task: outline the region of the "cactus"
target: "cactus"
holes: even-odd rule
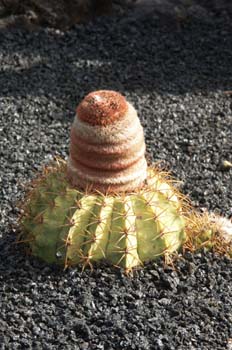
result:
[[[184,249],[195,251],[201,248],[212,249],[221,254],[227,255],[228,257],[232,257],[232,221],[222,216],[217,215],[213,213],[209,213],[206,211],[201,214],[193,209],[187,213],[186,225],[185,230],[187,239],[184,245]]]
[[[31,253],[49,263],[60,263],[66,266],[79,264],[92,266],[93,262],[105,260],[128,271],[146,261],[153,260],[162,255],[167,257],[183,246],[187,248],[199,247],[205,242],[208,247],[212,246],[216,230],[210,222],[195,214],[186,198],[178,191],[167,173],[161,171],[155,165],[147,167],[143,130],[134,107],[119,93],[103,90],[88,94],[79,105],[71,130],[70,152],[68,161],[58,161],[56,165],[46,168],[41,177],[36,180],[23,205],[23,214],[20,221],[21,229],[20,241],[28,243]],[[203,222],[208,224],[200,227]]]

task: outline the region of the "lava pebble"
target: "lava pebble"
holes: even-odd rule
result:
[[[132,16],[100,18],[88,24],[77,26],[66,32],[50,29],[40,29],[31,33],[21,29],[2,31],[0,38],[0,60],[1,66],[0,83],[0,158],[1,233],[0,246],[0,349],[47,349],[152,350],[160,349],[175,350],[226,350],[232,334],[232,265],[230,260],[207,251],[194,254],[187,253],[175,263],[175,269],[164,267],[162,259],[136,270],[133,277],[125,277],[121,270],[104,265],[96,265],[94,270],[75,268],[64,271],[56,266],[49,266],[25,254],[24,248],[14,243],[17,230],[17,218],[20,213],[16,203],[24,196],[25,183],[34,177],[36,173],[56,155],[66,158],[68,154],[70,128],[76,106],[88,92],[98,89],[109,89],[119,91],[136,107],[144,127],[149,160],[162,162],[181,181],[179,185],[184,193],[190,196],[195,206],[231,216],[232,189],[231,170],[223,171],[221,164],[223,160],[232,161],[232,126],[231,93],[224,93],[232,89],[232,22],[222,13],[201,18],[195,17],[175,26],[162,23],[154,16],[133,20]]]

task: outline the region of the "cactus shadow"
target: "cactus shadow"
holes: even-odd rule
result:
[[[83,269],[81,265],[64,269],[64,265],[49,264],[36,257],[32,256],[27,253],[27,248],[25,244],[17,244],[17,235],[9,231],[4,234],[0,240],[0,248],[1,252],[0,259],[0,287],[1,285],[1,281],[6,284],[11,283],[15,280],[22,282],[23,286],[28,279],[29,283],[38,281],[41,278],[46,281],[51,278],[55,283],[64,278],[72,279],[73,276],[78,276],[78,278],[97,280],[107,273],[112,276],[116,280],[120,280],[126,278],[123,269],[115,267],[106,261],[95,263],[91,266],[87,266]],[[137,269],[139,272],[140,268]]]
[[[34,258],[27,255],[26,252],[25,246],[16,243],[16,234],[8,232],[4,234],[0,241],[1,256],[0,257],[0,276],[1,280],[5,283],[13,279],[22,280],[20,279],[30,278],[30,280],[38,279],[38,276],[44,274],[44,270],[58,277],[62,275],[62,269],[56,266],[51,266],[49,267],[44,263]]]

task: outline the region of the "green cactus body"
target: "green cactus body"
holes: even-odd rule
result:
[[[182,212],[182,202],[170,184],[161,179],[161,176],[151,169],[147,184],[144,188],[137,192],[114,195],[113,194],[87,193],[71,188],[65,179],[66,166],[62,166],[48,174],[34,187],[24,207],[25,212],[21,221],[23,236],[23,240],[28,241],[32,254],[50,263],[61,263],[66,265],[89,264],[104,259],[114,265],[121,266],[128,271],[145,261],[152,260],[163,254],[175,252],[185,240],[185,222]]]

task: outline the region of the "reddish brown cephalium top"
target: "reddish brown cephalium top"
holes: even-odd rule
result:
[[[102,126],[111,124],[119,119],[123,118],[128,108],[126,100],[120,93],[113,91],[104,90],[100,90],[91,93],[87,95],[77,107],[77,113],[79,118],[84,121],[92,125],[97,125]]]

